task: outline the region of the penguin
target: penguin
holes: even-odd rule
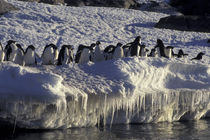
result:
[[[90,49],[88,48],[84,48],[82,52],[81,51],[81,55],[78,63],[80,64],[84,64],[89,62],[90,60]]]
[[[152,49],[151,50],[151,51],[149,55],[147,56],[152,57],[158,57],[158,54],[155,48],[154,48]]]
[[[20,44],[16,44],[17,48],[16,52],[16,56],[14,62],[16,64],[18,64],[24,66],[25,65],[24,56],[24,51],[21,45]]]
[[[59,53],[58,57],[58,61],[57,65],[61,65],[68,64],[71,62],[73,62],[73,55],[72,51],[73,53],[72,48],[74,48],[70,45],[63,45]]]
[[[181,48],[178,52],[177,57],[180,58],[181,58],[188,55],[189,54],[185,54],[183,50]]]
[[[124,56],[124,51],[122,47],[123,45],[121,43],[117,43],[116,47],[114,51],[113,56],[114,59],[123,58]]]
[[[35,51],[35,47],[33,45],[29,45],[26,50],[24,54],[24,57],[25,65],[29,66],[27,65],[37,65],[37,60]]]
[[[7,40],[7,44],[4,49],[5,56],[4,60],[7,61],[9,61],[9,57],[12,51],[12,49],[11,44],[15,44],[17,42],[13,40],[9,40],[8,42]]]
[[[155,47],[157,50],[159,58],[160,57],[166,57],[165,52],[165,47],[161,39],[157,39],[157,45]]]
[[[173,50],[174,47],[170,46],[166,46],[168,47],[165,47],[164,52],[166,57],[168,58],[172,58],[173,56],[173,52],[172,54]]]
[[[116,47],[117,46],[111,45],[110,45],[106,47],[103,52],[104,54],[105,60],[109,60],[112,59],[114,51],[115,51]]]
[[[98,42],[97,40],[96,45],[93,58],[93,62],[97,62],[104,61],[105,60],[102,49],[101,48],[100,44],[101,44],[99,40]]]
[[[53,44],[48,44],[50,45],[46,45],[42,54],[42,58],[41,56],[42,60],[42,64],[47,65],[55,65],[57,63],[58,55],[58,50],[57,46],[56,46]]]
[[[124,56],[125,57],[129,57],[130,55],[130,48],[132,44],[133,43],[129,43],[123,46]]]
[[[144,45],[140,45],[140,50],[139,55],[142,57],[147,57],[148,55],[148,51],[150,50],[146,49],[146,46]]]
[[[190,59],[193,60],[201,60],[203,55],[205,55],[205,53],[201,52],[196,56],[197,57]]]
[[[2,45],[0,41],[0,63],[4,61],[5,53]]]
[[[208,39],[207,43],[210,43],[210,39]]]
[[[130,47],[130,55],[133,56],[139,56],[140,47],[141,41],[141,36],[137,36],[136,38]]]
[[[82,53],[85,48],[90,50],[90,56],[89,54],[90,59],[89,57],[88,61],[91,60],[92,61],[94,53],[93,50],[94,52],[94,48],[96,45],[97,44],[93,43],[89,46],[87,46],[80,44],[77,50],[75,57],[75,63],[79,63],[80,59]]]
[[[6,61],[9,61],[14,62],[16,58],[18,48],[16,44],[14,43],[10,43],[12,44],[8,45],[5,51],[6,53]]]

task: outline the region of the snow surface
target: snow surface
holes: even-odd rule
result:
[[[172,121],[198,119],[209,115],[210,105],[210,47],[206,40],[210,37],[209,33],[186,32],[164,29],[157,29],[152,26],[162,17],[168,16],[165,14],[132,10],[112,8],[84,7],[74,7],[56,6],[39,3],[27,3],[11,0],[6,0],[21,9],[21,10],[8,13],[0,17],[0,39],[4,47],[9,39],[15,40],[26,48],[29,45],[33,44],[36,48],[36,52],[41,56],[43,50],[46,44],[54,43],[60,47],[64,44],[69,44],[75,46],[75,52],[78,45],[81,44],[89,45],[99,40],[104,47],[111,44],[117,44],[117,42],[126,43],[133,41],[137,35],[141,35],[143,43],[150,49],[155,46],[157,37],[162,39],[166,46],[169,45],[177,47],[173,50],[177,52],[180,48],[191,55],[182,59],[172,58],[171,59],[161,58],[130,57],[99,62],[95,63],[79,64],[72,64],[61,66],[44,66],[40,65],[36,66],[24,67],[8,62],[4,62],[0,64],[0,119],[8,121],[16,124],[20,127],[29,128],[37,128],[48,129],[91,126],[102,123],[106,124],[127,123],[143,123],[167,121]],[[201,61],[191,61],[190,59],[196,56],[200,51],[207,53]]]

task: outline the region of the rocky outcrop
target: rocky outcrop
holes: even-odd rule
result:
[[[174,6],[175,7],[181,12],[185,15],[197,15],[208,16],[206,15],[210,16],[210,1],[208,0],[170,0],[170,5]]]
[[[200,16],[185,16],[181,15],[183,16],[170,16],[163,18],[161,18],[159,22],[155,25],[156,28],[160,28],[171,29],[185,31],[205,32],[209,32],[210,34],[210,17],[204,16],[206,17]]]
[[[3,0],[0,0],[0,15],[1,15],[7,12],[14,10],[18,10],[18,8],[17,8],[11,4],[8,3]]]
[[[100,0],[65,0],[65,3],[67,3],[67,5],[76,6],[95,6],[110,7],[128,8],[133,8],[137,6],[137,4],[135,0],[102,0],[104,1]]]
[[[139,8],[137,9],[144,11],[154,12],[163,13],[171,15],[180,15],[182,14],[175,9],[177,8],[172,7],[172,6],[165,2],[158,2],[154,1],[150,1],[146,3],[139,3],[138,6]]]
[[[50,4],[56,5],[57,4],[64,4],[64,0],[20,0],[18,1],[32,2],[40,2]]]
[[[20,0],[23,1],[33,1],[46,3],[51,4],[60,4],[58,3],[64,4],[64,3],[68,5],[69,6],[93,6],[106,7],[110,7],[127,8],[133,8],[137,7],[137,2],[134,0]]]

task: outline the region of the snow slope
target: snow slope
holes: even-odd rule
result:
[[[209,115],[210,105],[210,66],[209,68],[210,49],[206,39],[210,37],[209,33],[184,32],[164,29],[156,29],[152,27],[161,17],[168,16],[164,14],[112,8],[82,7],[74,7],[56,6],[37,3],[25,3],[12,0],[6,0],[21,9],[21,10],[8,13],[0,18],[0,40],[4,46],[9,39],[16,40],[25,47],[31,44],[35,46],[38,54],[41,55],[45,45],[50,43],[54,43],[60,47],[63,44],[70,44],[75,46],[75,52],[78,44],[84,44],[88,45],[99,40],[101,41],[103,46],[119,42],[126,43],[134,40],[137,35],[141,35],[143,43],[150,49],[155,46],[157,38],[161,38],[165,44],[175,46],[175,52],[181,48],[191,56],[180,59],[174,58],[170,59],[160,58],[126,58],[95,63],[90,63],[82,65],[73,64],[61,66],[43,66],[23,67],[7,62],[0,64],[0,119],[15,123],[20,127],[29,128],[62,128],[92,126],[102,123],[107,124],[114,123],[130,123],[171,121],[175,121],[185,119],[198,119]],[[202,61],[191,61],[190,58],[195,57],[200,50],[206,53]]]

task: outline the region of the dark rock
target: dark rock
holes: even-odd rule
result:
[[[155,25],[156,28],[160,28],[171,29],[185,31],[205,32],[210,32],[210,17],[198,16],[185,16],[181,15],[183,16],[170,16],[163,18],[161,18],[159,22]]]
[[[37,2],[49,4],[55,5],[58,4],[64,4],[64,0],[20,0],[18,1],[32,2]]]
[[[170,0],[170,5],[174,6],[175,7],[181,12],[185,15],[197,15],[208,16],[206,15],[210,16],[210,4],[209,0]]]
[[[135,8],[137,6],[137,2],[134,0],[102,0],[104,1],[100,0],[65,0],[65,3],[67,3],[67,5],[74,6],[92,6],[107,7],[111,7],[126,8]]]
[[[22,1],[33,1],[46,3],[51,4],[60,4],[58,3],[64,4],[64,3],[68,5],[69,6],[93,6],[106,7],[110,7],[127,8],[136,8],[137,6],[137,2],[134,0],[19,0]]]
[[[18,10],[18,8],[17,8],[11,4],[6,2],[3,0],[1,0],[0,3],[0,15],[1,15],[7,12],[14,10]]]
[[[172,7],[172,6],[165,2],[158,2],[154,1],[150,1],[146,3],[139,3],[138,6],[139,8],[137,9],[144,11],[155,12],[168,14],[173,15],[180,15],[182,14],[175,9],[177,8]]]

